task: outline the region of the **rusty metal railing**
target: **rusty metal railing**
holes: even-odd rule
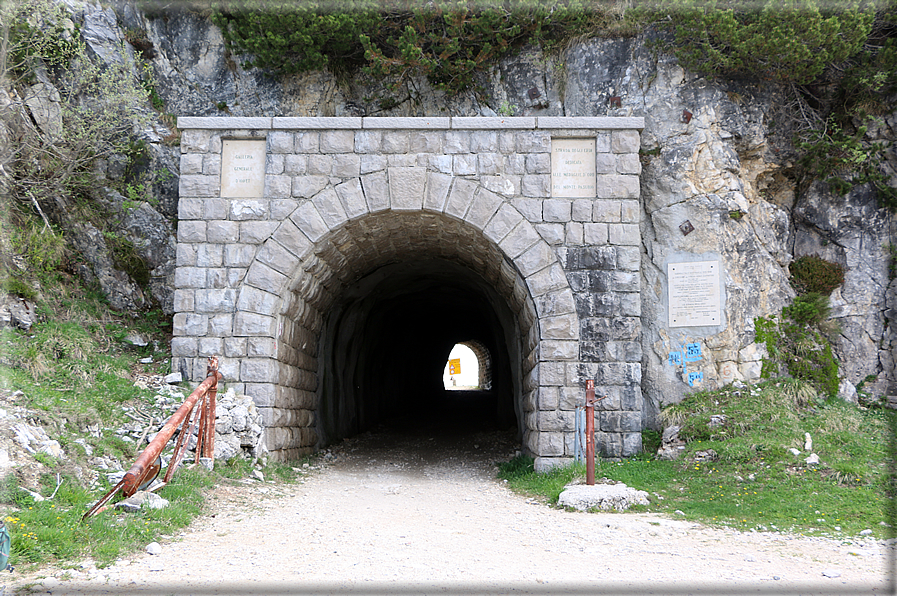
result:
[[[180,407],[169,419],[121,480],[82,517],[82,521],[99,512],[120,490],[125,498],[132,496],[143,485],[154,478],[159,471],[160,454],[179,427],[180,431],[174,452],[168,466],[163,482],[167,484],[180,463],[187,446],[188,438],[192,434],[198,420],[199,427],[197,435],[196,460],[198,464],[201,458],[214,459],[215,418],[217,385],[222,376],[218,369],[218,358],[213,356],[209,358],[207,377],[188,397]],[[199,406],[196,416],[191,416],[198,402]],[[186,429],[190,421],[189,431]]]

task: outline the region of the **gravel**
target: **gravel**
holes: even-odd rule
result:
[[[31,583],[33,593],[72,594],[118,594],[441,593],[592,593],[598,590],[630,593],[791,593],[810,594],[891,593],[887,578],[895,547],[866,537],[848,541],[712,528],[655,514],[568,512],[510,492],[495,476],[495,464],[514,455],[513,436],[485,431],[449,436],[422,429],[413,434],[379,430],[342,443],[306,469],[311,473],[298,484],[247,481],[218,487],[211,497],[210,512],[177,537],[157,537],[159,554],[138,553],[101,570],[86,560],[75,570],[43,570],[15,583]]]

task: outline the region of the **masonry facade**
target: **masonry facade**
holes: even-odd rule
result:
[[[207,356],[218,355],[226,383],[251,396],[264,415],[266,446],[275,458],[288,459],[309,453],[334,436],[324,418],[362,398],[342,396],[338,379],[327,379],[343,369],[330,367],[321,359],[341,346],[332,331],[331,314],[371,274],[410,262],[446,263],[478,281],[500,307],[515,413],[523,445],[542,469],[573,457],[575,408],[583,403],[585,381],[593,378],[600,401],[596,415],[597,445],[605,457],[633,455],[641,449],[642,410],[640,326],[639,135],[643,118],[181,118],[181,170],[172,366],[194,382],[204,378]],[[584,196],[563,196],[552,183],[552,148],[567,140],[589,140],[589,172],[594,158],[594,188]],[[235,184],[221,168],[234,169],[226,148],[234,141],[259,141],[264,165],[245,179],[250,186]]]

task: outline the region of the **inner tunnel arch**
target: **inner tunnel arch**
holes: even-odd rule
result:
[[[313,361],[316,380],[314,392],[317,447],[371,428],[385,418],[400,416],[444,417],[449,413],[440,378],[445,355],[455,343],[474,337],[494,354],[492,400],[478,411],[466,413],[502,427],[516,426],[521,437],[525,430],[522,412],[525,375],[531,370],[535,359],[523,360],[538,344],[537,316],[523,278],[501,249],[470,224],[442,214],[389,211],[352,220],[321,238],[288,292],[280,326],[284,331],[281,342],[293,344],[306,363]],[[317,284],[308,284],[308,277],[318,277]]]
[[[448,360],[453,352],[455,347],[462,346],[468,350],[477,361],[476,369],[477,375],[476,387],[481,390],[486,391],[491,390],[493,374],[492,373],[492,359],[488,346],[476,339],[469,339],[457,342],[445,355],[446,367],[448,366]]]

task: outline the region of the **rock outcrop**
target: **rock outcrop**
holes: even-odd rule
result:
[[[754,318],[778,313],[795,295],[788,282],[791,260],[815,253],[846,267],[845,284],[833,293],[833,315],[842,329],[835,345],[845,381],[878,395],[897,394],[893,357],[897,343],[897,301],[892,262],[897,225],[869,188],[861,185],[842,198],[821,182],[800,190],[793,176],[795,153],[790,143],[788,89],[766,82],[710,80],[684,70],[673,57],[657,53],[649,33],[626,39],[586,39],[573,44],[559,56],[547,57],[531,47],[481,75],[486,97],[471,93],[449,98],[420,81],[412,102],[397,97],[395,107],[385,111],[371,98],[384,91],[374,82],[361,76],[343,81],[323,72],[279,78],[242,66],[240,57],[229,54],[220,31],[205,16],[185,10],[146,14],[129,4],[117,11],[87,8],[73,18],[82,18],[82,33],[92,52],[102,60],[115,60],[124,29],[144,35],[139,52],[154,69],[156,88],[168,112],[185,116],[497,115],[643,116],[646,124],[641,136],[642,352],[643,426],[657,428],[659,410],[693,390],[758,379],[764,352],[754,341]],[[144,204],[129,211],[122,225],[152,269],[151,294],[169,309],[171,280],[175,257],[173,238],[163,217],[175,216],[179,149],[162,140],[175,132],[160,124],[157,130],[143,133],[150,147],[150,172],[165,168],[172,176],[153,185],[160,202],[158,209]],[[717,260],[723,269],[724,310],[721,325],[683,330],[670,326],[666,309],[667,267],[671,262]],[[117,307],[136,308],[147,300],[127,279],[94,273]],[[897,126],[897,111],[867,133],[868,140],[889,143],[885,169],[893,176],[897,168],[893,147]],[[86,228],[80,245],[100,262],[102,239]],[[690,349],[687,365],[678,355]]]

